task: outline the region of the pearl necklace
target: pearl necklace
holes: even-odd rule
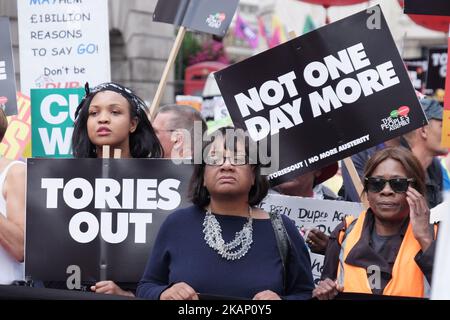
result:
[[[228,260],[236,260],[241,258],[246,255],[246,254],[250,248],[253,241],[252,236],[253,229],[252,226],[253,219],[251,215],[253,210],[249,206],[249,216],[248,220],[244,225],[241,231],[237,232],[235,237],[231,242],[227,243],[223,240],[221,227],[215,216],[211,212],[210,208],[207,209],[203,224],[203,232],[205,236],[206,243],[219,254],[219,255]],[[236,248],[240,246],[237,250]]]

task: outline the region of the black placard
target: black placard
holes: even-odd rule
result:
[[[177,208],[187,206],[187,189],[192,170],[191,165],[176,165],[167,159],[39,159],[28,159],[27,186],[26,253],[26,276],[32,279],[51,281],[65,281],[69,276],[68,267],[75,266],[80,268],[82,281],[112,280],[118,282],[138,282],[142,275],[156,236],[160,226],[167,216]],[[102,194],[106,194],[108,201],[104,202]]]
[[[380,8],[377,6],[311,32],[215,73],[215,77],[235,125],[248,130],[251,136],[256,140],[279,135],[279,157],[279,168],[274,170],[268,177],[273,186],[296,176],[327,165],[424,125],[426,120],[404,65]]]
[[[16,82],[13,60],[11,36],[9,19],[4,17],[0,17],[0,106],[5,112],[7,116],[9,116],[17,114]]]
[[[177,0],[173,1],[159,0],[154,11],[154,21],[163,22],[172,24],[185,26],[187,28],[202,32],[213,34],[221,37],[225,36],[238,5],[239,0]]]
[[[404,12],[408,14],[436,15],[441,16],[450,16],[450,1],[446,0],[404,0]]]

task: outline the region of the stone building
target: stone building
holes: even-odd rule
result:
[[[175,28],[171,25],[152,22],[152,16],[157,0],[108,0],[109,6],[109,21],[111,56],[111,72],[112,80],[121,83],[134,89],[144,99],[151,102],[155,93],[167,59],[173,44],[175,36]],[[19,89],[20,74],[17,11],[17,0],[0,0],[0,16],[10,16],[16,75]],[[169,103],[174,102],[173,73],[166,88],[162,103]]]

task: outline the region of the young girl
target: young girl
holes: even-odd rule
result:
[[[90,90],[87,83],[85,88],[86,94],[77,109],[75,115],[74,131],[72,141],[74,158],[91,158],[102,157],[103,146],[108,145],[112,154],[114,149],[120,149],[122,153],[122,158],[158,158],[162,156],[162,147],[146,115],[146,105],[133,91],[116,83],[104,83]]]
[[[162,147],[147,116],[145,103],[131,90],[118,84],[112,83],[104,83],[90,90],[87,83],[85,87],[86,94],[76,111],[73,138],[72,137],[73,153],[75,158],[102,158],[103,146],[110,146],[110,159],[115,149],[121,149],[121,158],[162,158]],[[132,292],[124,290],[112,281],[101,281],[92,286],[91,290],[98,293],[134,296]]]

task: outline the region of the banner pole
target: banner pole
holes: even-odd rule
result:
[[[99,247],[100,250],[99,255],[100,281],[106,281],[108,272],[108,256],[107,252],[108,250],[106,242],[100,236],[99,238],[100,242]],[[109,145],[104,145],[102,149],[102,157],[103,161],[102,170],[102,178],[109,178],[109,167],[110,151],[111,149]]]
[[[152,121],[154,117],[161,101],[170,71],[174,63],[179,51],[186,32],[186,28],[184,26],[180,26],[178,32],[178,33],[171,51],[167,62],[160,81],[158,87],[158,88],[149,111],[149,117]]]
[[[369,206],[367,202],[367,199],[361,197],[363,190],[364,189],[356,169],[352,159],[353,158],[349,157],[343,160],[351,178],[351,180],[362,203],[366,210]]]

